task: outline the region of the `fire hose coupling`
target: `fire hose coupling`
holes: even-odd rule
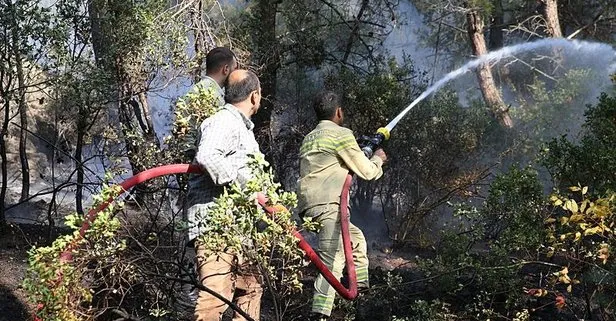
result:
[[[377,130],[375,134],[369,135],[363,135],[358,138],[358,144],[365,155],[369,158],[373,156],[375,150],[379,148],[383,142],[390,138],[390,132],[386,127],[382,127]]]
[[[383,135],[384,140],[386,141],[390,139],[390,131],[386,127],[382,127],[378,129],[377,128],[377,133]]]

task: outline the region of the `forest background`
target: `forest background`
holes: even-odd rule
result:
[[[601,50],[549,46],[483,65],[459,78],[414,108],[397,128],[385,148],[390,158],[381,181],[356,183],[353,190],[354,221],[365,229],[376,268],[372,272],[374,288],[354,304],[341,301],[334,316],[335,320],[615,320],[616,308],[615,218],[616,152],[616,98],[609,72],[614,61],[616,37],[616,3],[609,0],[372,0],[222,1],[114,0],[3,0],[0,4],[0,157],[1,161],[0,218],[2,229],[0,304],[7,307],[7,320],[38,318],[46,320],[91,319],[183,319],[191,308],[183,297],[189,260],[181,240],[183,178],[159,179],[134,189],[96,228],[110,233],[89,240],[72,280],[62,284],[45,284],[43,275],[59,271],[44,252],[29,250],[31,245],[48,245],[52,254],[67,244],[59,242],[93,205],[109,195],[111,184],[158,165],[188,161],[181,152],[193,137],[199,107],[184,96],[204,75],[204,57],[213,46],[229,46],[238,56],[242,67],[255,70],[261,79],[264,101],[254,120],[256,136],[282,190],[295,191],[300,140],[317,124],[310,101],[321,88],[335,89],[343,95],[349,126],[357,135],[375,132],[444,74],[489,51],[546,38],[565,38],[605,43]],[[302,320],[309,302],[310,272],[306,270],[302,294],[272,280],[264,312],[264,320]],[[27,264],[30,272],[22,284]]]

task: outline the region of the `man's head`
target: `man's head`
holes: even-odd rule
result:
[[[249,117],[256,114],[260,106],[261,96],[261,88],[259,79],[253,72],[246,70],[234,70],[229,76],[225,84],[225,100],[226,102],[235,106],[242,111]]]
[[[223,47],[217,47],[208,52],[206,59],[206,74],[217,81],[221,84],[225,82],[223,81],[229,76],[231,72],[238,68],[238,63],[236,58],[233,52],[229,48]]]
[[[314,101],[313,106],[317,116],[318,120],[329,120],[334,122],[339,125],[342,125],[344,116],[342,108],[341,103],[340,97],[335,93],[331,91],[323,91],[317,95]]]

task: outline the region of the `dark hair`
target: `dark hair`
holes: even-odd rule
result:
[[[245,76],[240,80],[231,82],[228,80],[232,77],[227,78],[225,85],[225,102],[232,104],[240,102],[246,100],[252,92],[258,90],[260,86],[260,82],[257,76],[251,71],[246,71]]]
[[[317,116],[318,120],[331,120],[334,116],[337,108],[341,107],[341,101],[339,96],[335,93],[331,91],[323,91],[317,95],[314,101],[313,106]]]
[[[228,48],[224,47],[217,47],[208,52],[206,59],[206,72],[210,73],[214,73],[220,70],[225,64],[232,64],[235,57],[234,53]]]

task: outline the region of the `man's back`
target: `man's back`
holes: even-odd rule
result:
[[[298,192],[299,210],[302,212],[314,206],[330,204],[339,204],[341,191],[347,174],[351,171],[363,179],[368,180],[378,179],[382,174],[382,160],[376,156],[369,160],[361,151],[351,130],[340,126],[330,120],[322,120],[316,128],[305,137],[300,150],[300,175]]]
[[[206,204],[211,202],[223,192],[224,186],[235,181],[243,183],[250,178],[250,170],[247,165],[249,154],[259,153],[259,148],[252,131],[254,126],[252,122],[241,114],[233,105],[227,104],[219,111],[204,121],[200,127],[201,134],[197,144],[198,150],[194,163],[199,164],[206,172],[202,174],[190,174],[188,183],[189,187],[187,198],[187,207],[197,204]],[[197,231],[191,231],[190,239],[196,236]]]
[[[207,90],[211,92],[215,98],[218,106],[223,106],[225,103],[224,96],[225,92],[223,88],[212,78],[206,75],[203,79],[193,86],[192,91]]]

